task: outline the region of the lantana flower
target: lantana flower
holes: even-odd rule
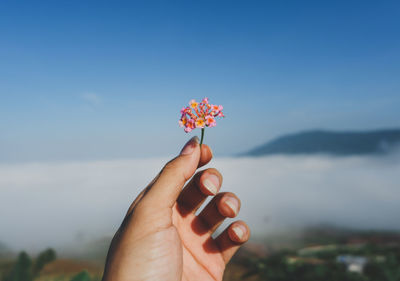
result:
[[[205,127],[212,127],[216,126],[216,117],[225,117],[222,111],[224,106],[220,105],[214,105],[209,103],[209,99],[206,97],[199,103],[194,100],[194,99],[189,102],[189,106],[183,107],[180,112],[181,116],[179,123],[180,127],[183,127],[186,133],[192,132],[191,131],[196,128],[201,128],[201,134],[200,147],[203,142],[204,134]]]

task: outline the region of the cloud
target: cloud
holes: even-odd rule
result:
[[[93,106],[95,106],[99,105],[102,101],[101,97],[98,95],[97,94],[88,92],[81,95],[81,98]]]
[[[241,198],[242,206],[239,218],[247,221],[255,235],[274,231],[289,227],[299,227],[310,224],[321,223],[328,223],[364,229],[400,229],[400,190],[398,186],[398,176],[400,172],[400,156],[370,158],[364,157],[332,158],[319,156],[305,157],[274,156],[261,158],[221,158],[213,160],[212,165],[220,170],[224,177],[222,191],[233,191]],[[10,246],[19,249],[41,249],[48,246],[57,246],[73,243],[78,234],[90,238],[97,238],[114,234],[131,202],[161,168],[168,159],[134,159],[126,160],[56,163],[16,164],[0,164],[0,240]]]

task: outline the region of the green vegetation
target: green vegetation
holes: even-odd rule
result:
[[[41,277],[41,273],[44,267],[48,264],[56,260],[56,252],[52,249],[47,249],[39,254],[34,260],[25,252],[20,253],[15,261],[4,261],[0,262],[0,280],[3,281],[72,281],[100,281],[102,277],[91,275],[88,271],[84,270],[75,275],[71,276],[63,276],[65,275]]]
[[[70,281],[90,281],[92,280],[91,277],[87,271],[83,271],[79,273],[73,277]]]
[[[9,265],[9,270],[5,269],[5,272],[1,280],[4,281],[32,281],[39,276],[40,272],[46,264],[56,259],[56,252],[52,249],[47,249],[47,250],[39,254],[34,262],[29,255],[25,252],[21,252],[18,257],[15,263]]]
[[[303,262],[289,263],[287,259],[287,253],[280,253],[270,257],[250,262],[248,266],[251,270],[243,276],[243,279],[253,275],[257,275],[263,279],[260,280],[281,281],[289,281],[293,280],[300,281],[306,280],[321,281],[335,281],[366,280],[363,276],[353,273],[347,273],[344,265],[333,262],[329,262],[322,264],[315,264]]]
[[[56,259],[56,254],[54,250],[53,249],[49,249],[39,254],[39,255],[37,258],[35,263],[32,269],[33,276],[36,277],[38,276],[40,272],[46,264]]]
[[[243,281],[252,276],[258,276],[258,280],[281,281],[289,281],[293,280],[300,281],[306,280],[319,281],[400,281],[400,245],[382,246],[371,244],[360,246],[351,246],[343,245],[322,247],[311,251],[281,251],[265,258],[248,258],[240,261],[247,268],[247,272],[242,276]],[[346,265],[337,261],[337,256],[347,255],[365,257],[368,261],[362,273],[349,271]],[[298,255],[305,252],[306,254]]]
[[[263,243],[250,242],[244,246],[228,265],[224,280],[229,281],[352,281],[400,281],[400,232],[360,231],[331,227],[324,225],[305,229],[301,232],[288,232],[284,235],[261,237]],[[103,243],[94,243],[91,247],[94,252],[88,251],[88,256],[66,259],[60,258],[56,260],[56,253],[51,249],[41,252],[34,260],[25,252],[20,253],[15,260],[5,259],[0,260],[0,281],[100,281],[104,262],[99,256],[108,245],[107,241]]]

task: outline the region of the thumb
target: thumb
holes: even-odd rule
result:
[[[158,207],[172,207],[176,201],[186,181],[192,177],[198,167],[200,159],[200,151],[199,140],[197,136],[195,136],[188,141],[183,148],[178,156],[167,163],[161,171],[151,188],[148,192],[143,200],[143,204],[146,202]]]

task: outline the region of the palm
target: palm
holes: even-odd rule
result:
[[[179,208],[176,204],[173,209],[173,223],[177,230],[181,241],[177,241],[182,247],[183,268],[182,269],[182,280],[205,280],[222,280],[225,264],[219,247],[215,242],[205,224],[192,213],[186,214],[186,215],[179,211]]]

